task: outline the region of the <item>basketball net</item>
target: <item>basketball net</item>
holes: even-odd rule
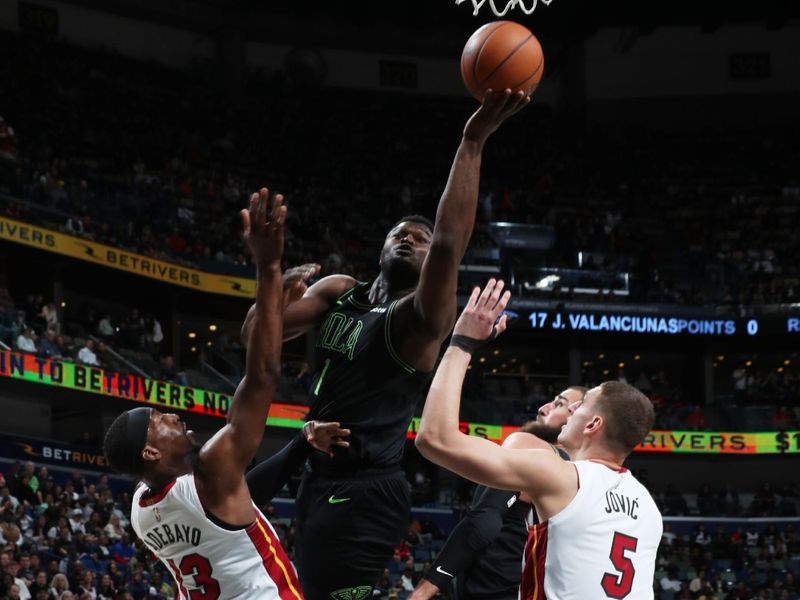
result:
[[[501,10],[496,7],[495,0],[488,0],[491,9],[494,14],[498,17],[503,17],[513,8],[518,7],[527,15],[532,14],[536,8],[539,0],[530,0],[531,4],[530,7],[526,6],[525,0],[507,0],[505,7]],[[473,16],[477,16],[481,8],[487,1],[487,0],[471,0],[473,7]],[[541,0],[542,3],[547,6],[551,4],[552,0]],[[455,0],[455,4],[459,5],[468,0]]]

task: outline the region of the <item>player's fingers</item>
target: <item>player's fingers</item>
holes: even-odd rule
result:
[[[507,315],[503,314],[500,319],[495,326],[496,334],[499,335],[505,331],[507,326]]]
[[[243,209],[240,211],[242,222],[242,229],[245,234],[249,233],[250,225],[250,220],[249,216],[250,214],[248,209]]]
[[[467,308],[474,307],[477,303],[481,290],[479,286],[475,286],[473,289],[469,299],[467,303]]]
[[[266,188],[261,188],[258,192],[258,219],[257,221],[260,226],[267,222],[267,210],[269,206],[269,190]]]
[[[249,222],[252,223],[255,219],[257,212],[259,197],[258,193],[253,193],[250,198],[249,209]]]
[[[273,201],[271,209],[271,214],[270,218],[273,222],[277,224],[280,218],[282,209],[284,209],[283,213],[285,216],[285,207],[283,203],[284,198],[282,194],[275,194],[273,197]]]
[[[348,448],[350,446],[349,442],[348,442],[344,440],[336,440],[335,442],[334,440],[334,445],[339,446],[344,448]]]
[[[495,318],[504,311],[509,301],[511,296],[511,292],[507,290],[498,300],[498,301],[494,308],[494,312]]]
[[[531,97],[528,95],[521,99],[518,103],[510,113],[510,114],[515,114],[530,103]]]
[[[282,228],[285,223],[287,211],[287,207],[284,205],[279,206],[276,214],[274,218],[274,226]]]
[[[500,296],[504,287],[504,282],[501,278],[496,284],[487,303],[487,307],[492,311],[496,310],[497,303],[499,302]]]
[[[485,306],[489,299],[496,282],[497,281],[493,278],[489,280],[481,293],[480,297],[477,302],[477,306],[481,307]]]
[[[517,110],[521,102],[524,101],[525,95],[524,91],[519,91],[510,95],[506,100],[504,107],[504,111],[507,112],[512,113]]]

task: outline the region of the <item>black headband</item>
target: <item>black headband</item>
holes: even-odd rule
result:
[[[148,407],[139,407],[128,411],[125,426],[125,435],[121,444],[114,451],[118,469],[131,474],[141,473],[143,465],[142,451],[146,444],[150,418],[152,409]]]

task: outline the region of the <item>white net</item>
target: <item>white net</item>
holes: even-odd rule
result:
[[[470,0],[473,6],[473,16],[478,15],[482,6],[488,2],[493,13],[498,17],[504,17],[511,9],[518,8],[523,12],[528,15],[532,14],[536,8],[539,1],[546,6],[551,4],[552,0],[506,0],[506,4],[503,8],[499,8],[494,0]],[[468,0],[455,0],[456,5],[460,5]]]

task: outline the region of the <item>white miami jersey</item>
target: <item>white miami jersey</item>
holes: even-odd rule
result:
[[[578,472],[579,486],[577,494],[563,510],[547,521],[529,527],[529,534],[523,561],[523,572],[519,595],[521,600],[652,600],[656,555],[663,528],[661,514],[646,488],[626,469],[614,470],[601,464],[583,460],[573,462]]]
[[[136,533],[171,572],[178,588],[177,600],[302,600],[302,592],[295,572],[269,522],[255,506],[256,519],[249,527],[231,528],[208,517],[198,497],[193,473],[179,477],[155,495],[144,485],[139,486],[134,495],[131,514],[131,523]]]

